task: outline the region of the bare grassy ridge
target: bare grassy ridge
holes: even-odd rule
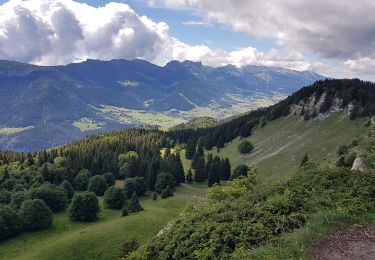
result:
[[[218,152],[216,148],[211,151],[205,152],[229,158],[233,168],[238,165],[244,163],[248,165],[257,165],[258,169],[259,177],[263,179],[276,179],[283,177],[290,176],[298,167],[304,154],[307,153],[310,159],[323,164],[329,164],[335,162],[337,158],[336,150],[339,145],[350,143],[353,139],[369,130],[365,125],[368,119],[364,118],[352,121],[344,113],[340,112],[331,115],[327,118],[323,120],[315,120],[305,121],[293,116],[285,117],[270,122],[262,128],[257,128],[253,135],[245,139],[253,143],[255,148],[249,155],[241,155],[237,148],[240,141],[239,136]]]

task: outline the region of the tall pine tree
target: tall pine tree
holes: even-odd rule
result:
[[[194,153],[195,155],[196,149],[195,144],[193,140],[189,140],[187,143],[185,154],[185,158],[189,160],[193,159]]]
[[[205,139],[204,137],[200,137],[198,140],[197,146],[197,150],[196,153],[198,156],[202,156],[204,155],[204,151]]]
[[[212,163],[209,170],[208,175],[208,187],[212,187],[215,183],[218,184],[220,184],[220,159],[215,157],[215,158]]]
[[[228,158],[227,158],[220,160],[220,179],[223,180],[229,180],[231,175],[231,167],[230,162]]]
[[[197,182],[203,182],[205,179],[206,174],[205,167],[205,161],[203,156],[200,156],[197,160],[195,171],[194,177],[194,181]]]

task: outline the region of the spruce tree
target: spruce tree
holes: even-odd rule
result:
[[[193,178],[192,171],[190,168],[189,170],[186,177],[186,182],[189,183],[193,182]]]
[[[204,151],[205,139],[204,137],[200,137],[198,140],[197,147],[197,152],[196,150],[197,157],[202,156],[204,155]]]
[[[231,167],[230,162],[228,158],[224,158],[226,159],[221,160],[220,165],[220,176],[221,180],[229,180],[231,175]]]
[[[194,179],[195,182],[203,182],[205,179],[206,173],[205,168],[205,164],[204,157],[202,156],[198,158],[197,161],[195,170]]]
[[[139,201],[138,197],[135,191],[134,192],[128,204],[127,208],[130,214],[131,213],[138,212],[143,210],[143,209],[140,204]]]
[[[191,165],[192,169],[195,169],[197,164],[197,162],[202,155],[200,155],[197,153],[195,153],[193,157],[193,159]]]
[[[212,187],[215,183],[218,184],[220,184],[220,159],[219,161],[215,158],[209,170],[208,175],[208,187]]]
[[[224,142],[224,138],[221,134],[218,140],[216,145],[218,149],[223,148],[225,143]]]
[[[154,191],[154,188],[156,181],[157,176],[160,166],[158,158],[153,158],[151,162],[148,166],[146,174],[146,178],[148,190],[153,191]]]
[[[207,161],[205,165],[205,169],[206,175],[207,175],[213,162],[213,157],[211,153],[209,155],[208,153],[207,160]],[[207,179],[207,176],[206,177]]]
[[[302,166],[306,165],[306,164],[309,160],[307,153],[306,152],[303,158],[302,158],[300,166],[302,167]]]
[[[176,157],[175,155],[176,174],[177,183],[184,183],[185,181],[185,174],[182,163],[180,157],[179,153]]]
[[[195,155],[196,149],[195,144],[193,140],[189,140],[187,144],[186,150],[185,153],[185,158],[189,160],[193,159],[194,153]]]
[[[215,145],[213,136],[210,134],[209,134],[205,136],[205,139],[204,146],[206,150],[211,150],[213,147]]]

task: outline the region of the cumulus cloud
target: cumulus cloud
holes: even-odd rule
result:
[[[258,37],[271,38],[280,44],[301,52],[313,52],[324,58],[339,60],[344,63],[347,69],[352,68],[358,70],[367,68],[363,65],[375,59],[374,49],[375,45],[375,2],[371,0],[358,0],[354,1],[348,0],[339,1],[333,0],[318,0],[314,1],[306,0],[238,0],[234,1],[222,0],[154,0],[152,4],[168,8],[198,10],[205,19],[224,24],[236,31],[242,31]]]
[[[167,37],[169,27],[164,23],[155,23],[146,17],[137,15],[128,5],[119,3],[110,3],[103,7],[96,8],[69,0],[34,0],[30,1],[12,0],[0,6],[0,58],[46,65],[63,64],[88,58],[104,59],[119,58],[142,58],[150,60],[155,59],[163,37]]]
[[[328,0],[318,0],[314,1],[306,0],[238,0],[234,1],[222,0],[166,0],[158,2],[167,8],[194,8],[204,13],[205,17],[230,26],[235,30],[247,32],[260,37],[270,37],[276,39],[279,43],[314,51],[328,58],[337,57],[349,58],[359,55],[365,55],[372,54],[375,46],[375,17],[373,13],[375,9],[375,2],[371,0],[344,1]]]
[[[157,23],[145,16],[139,16],[128,4],[118,3],[109,3],[102,7],[94,7],[71,0],[11,0],[0,6],[0,58],[44,65],[65,64],[84,60],[88,58],[106,60],[123,58],[128,59],[140,58],[162,65],[172,60],[186,60],[201,61],[205,64],[215,66],[231,64],[236,66],[251,65],[279,66],[299,70],[318,70],[325,67],[320,64],[311,62],[298,52],[287,49],[283,51],[273,50],[263,52],[251,47],[246,47],[229,52],[221,49],[212,49],[204,45],[189,45],[171,36],[169,32],[169,26],[164,22]],[[165,3],[174,7],[196,4],[195,0],[186,1],[181,0]]]

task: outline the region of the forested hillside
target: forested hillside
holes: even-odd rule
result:
[[[188,61],[183,62],[173,61],[162,67],[153,64],[143,60],[115,60],[107,61],[93,60],[61,66],[39,66],[0,60],[0,142],[0,149],[10,149],[24,151],[32,151],[54,147],[98,132],[105,132],[142,126],[158,126],[165,129],[198,117],[207,116],[221,119],[225,117],[256,108],[276,103],[294,91],[324,77],[309,71],[301,72],[278,68],[255,66],[245,66],[241,68],[230,66],[216,68],[202,65],[201,63]]]
[[[31,153],[4,151],[0,153],[0,237],[8,248],[17,241],[17,236],[26,236],[36,230],[53,230],[65,229],[67,223],[100,222],[113,217],[116,222],[120,216],[136,218],[136,214],[148,214],[145,205],[153,212],[165,212],[167,201],[153,206],[152,202],[175,196],[176,210],[181,209],[188,201],[187,196],[197,199],[194,206],[187,208],[170,229],[144,246],[133,256],[148,259],[158,258],[177,259],[192,255],[196,258],[219,258],[224,259],[238,255],[246,258],[251,254],[249,250],[271,241],[283,233],[304,226],[310,215],[323,210],[335,210],[350,214],[358,214],[373,210],[373,166],[371,162],[373,146],[373,133],[355,140],[344,138],[348,143],[341,147],[332,162],[324,166],[313,163],[307,155],[301,158],[297,173],[283,171],[292,178],[272,184],[258,180],[256,168],[240,164],[233,159],[233,153],[228,148],[242,138],[237,148],[239,153],[250,155],[259,149],[259,143],[252,143],[250,137],[281,121],[280,128],[290,128],[290,120],[305,122],[329,122],[334,114],[349,118],[341,126],[368,132],[372,126],[371,116],[375,113],[375,93],[373,84],[356,80],[324,80],[302,89],[276,105],[260,109],[201,128],[192,129],[185,127],[166,132],[156,129],[136,129],[97,134],[63,146]],[[348,169],[357,157],[363,158],[366,170],[362,175],[356,174]],[[204,186],[213,187],[208,193],[207,204],[198,190]],[[323,137],[325,131],[330,132],[334,125],[321,123],[319,130]],[[316,135],[311,137],[318,150],[321,140]],[[171,219],[164,215],[163,221],[157,223],[154,228],[165,224]],[[268,162],[273,166],[281,167],[276,160]],[[182,166],[187,165],[186,160],[191,160],[191,169]],[[65,224],[57,227],[56,221]],[[355,128],[359,121],[362,127]],[[130,253],[124,249],[122,254]],[[170,216],[178,215],[176,211]],[[162,208],[154,207],[162,204]]]

